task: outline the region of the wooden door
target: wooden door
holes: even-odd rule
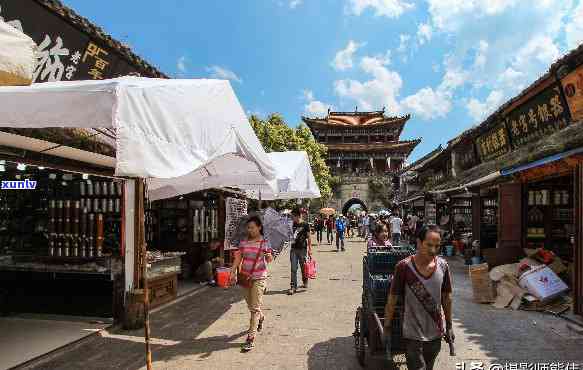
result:
[[[501,184],[499,187],[499,204],[498,243],[498,248],[515,248],[520,249],[522,246],[522,224],[522,183],[511,183],[509,184]]]
[[[575,170],[574,178],[575,200],[574,208],[576,216],[575,221],[575,249],[574,254],[575,268],[574,291],[574,296],[575,300],[574,311],[576,314],[583,315],[583,213],[583,164],[578,164]]]

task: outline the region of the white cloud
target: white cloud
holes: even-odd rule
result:
[[[304,106],[304,112],[309,115],[314,116],[325,116],[330,108],[332,111],[334,108],[333,106],[317,100],[315,99],[313,91],[309,90],[305,90],[302,92],[303,98],[307,102]]]
[[[504,101],[505,97],[503,92],[499,90],[492,90],[484,102],[480,102],[477,98],[471,98],[468,102],[466,106],[468,112],[472,118],[476,121],[481,121],[498,108]]]
[[[388,109],[395,111],[399,111],[399,105],[397,101],[398,95],[403,83],[401,78],[398,73],[387,68],[389,61],[387,57],[367,57],[362,58],[360,65],[361,70],[372,77],[371,79],[363,82],[356,80],[349,79],[339,80],[335,81],[335,93],[342,98],[347,98],[355,101],[361,110],[368,110],[379,109],[384,106]]]
[[[433,23],[436,27],[446,31],[456,31],[464,27],[470,18],[480,19],[486,16],[494,16],[502,13],[519,3],[519,0],[491,0],[487,1],[473,0],[426,0],[429,4],[429,11],[432,17]],[[524,6],[532,7],[532,3],[528,2],[523,2]]]
[[[177,67],[178,71],[182,73],[186,72],[187,67],[186,66],[186,58],[185,56],[181,56],[177,61]]]
[[[355,53],[360,47],[364,46],[364,44],[358,43],[352,40],[350,40],[345,48],[337,52],[335,58],[331,64],[333,68],[340,71],[349,69],[353,67],[353,57]]]
[[[407,109],[411,110],[425,120],[442,117],[446,116],[452,108],[451,96],[442,90],[434,90],[430,87],[426,87],[421,89],[416,93],[405,98],[401,102],[404,109]]]
[[[563,52],[560,48],[563,31],[569,39],[569,25],[575,30],[577,14],[572,16],[568,25],[564,24],[573,7],[573,0],[540,0],[531,2],[516,0],[492,0],[488,1],[468,0],[427,0],[430,16],[429,22],[433,27],[433,37],[442,36],[450,43],[451,47],[443,62],[446,71],[455,70],[463,76],[463,83],[457,86],[469,85],[473,92],[486,94],[487,98],[483,102],[474,98],[467,102],[468,111],[473,118],[482,117],[479,112],[493,110],[492,104],[497,103],[501,104],[506,99],[513,96],[544,73],[552,62]],[[583,6],[581,6],[581,23],[583,26]],[[582,31],[574,31],[581,38]],[[452,94],[456,94],[456,87],[452,87]],[[528,21],[518,22],[519,18]]]
[[[489,46],[488,42],[484,40],[480,40],[475,59],[474,63],[474,67],[477,69],[483,69],[485,66],[487,62],[487,54]]]
[[[303,3],[303,0],[290,0],[289,5],[290,8],[293,9],[294,9]]]
[[[213,66],[207,67],[206,70],[210,75],[211,78],[221,79],[225,79],[235,81],[239,83],[243,83],[243,80],[234,72],[224,67],[223,67],[215,65]]]
[[[565,28],[566,35],[567,47],[570,49],[576,48],[579,44],[583,43],[583,2],[582,0],[574,10]]]
[[[400,40],[399,46],[397,49],[397,50],[399,53],[403,53],[407,51],[408,44],[411,37],[410,35],[402,34],[400,35],[399,36],[399,42]]]
[[[418,26],[417,36],[419,44],[422,45],[431,40],[432,36],[432,28],[429,24],[425,23],[423,23]]]
[[[382,16],[390,18],[397,18],[410,9],[414,8],[414,5],[403,0],[349,0],[349,3],[347,7],[348,12],[352,14],[360,15],[369,7],[374,10],[376,16]]]

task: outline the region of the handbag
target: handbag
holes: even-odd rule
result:
[[[316,260],[312,257],[311,252],[310,252],[304,263],[304,277],[308,279],[316,279],[317,275],[317,265]]]
[[[263,241],[261,241],[258,252],[255,259],[253,266],[250,273],[248,274],[241,271],[238,272],[237,277],[237,284],[245,288],[250,288],[252,285],[252,276],[254,272],[255,268],[262,253],[263,249]]]

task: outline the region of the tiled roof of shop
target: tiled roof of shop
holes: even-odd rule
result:
[[[415,170],[421,167],[441,153],[443,150],[442,144],[441,146],[440,144],[437,148],[427,154],[406,167],[401,170],[401,174],[402,173],[406,172],[410,170]]]
[[[72,25],[78,28],[89,35],[93,38],[102,42],[115,50],[131,64],[147,73],[147,77],[169,78],[168,76],[131,51],[131,49],[119,41],[114,39],[102,29],[91,22],[87,19],[79,15],[74,10],[64,5],[60,0],[34,0],[63,18]]]
[[[544,138],[537,142],[532,143],[500,157],[471,168],[457,175],[457,177],[430,188],[424,189],[426,191],[441,191],[458,187],[463,186],[468,183],[505,168],[533,162],[537,160],[583,146],[583,122],[573,123],[562,130]]]

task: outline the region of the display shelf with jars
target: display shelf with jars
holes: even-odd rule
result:
[[[493,194],[481,198],[481,217],[480,224],[481,244],[482,248],[495,247],[498,239],[498,201],[497,194]]]
[[[452,198],[451,200],[452,228],[454,235],[457,239],[458,237],[467,236],[467,234],[472,232],[472,202],[471,198]]]
[[[120,259],[122,181],[74,173],[4,161],[0,161],[0,172],[4,181],[12,181],[21,188],[0,192],[0,255],[5,256],[0,261],[0,270],[9,270],[52,271],[60,273],[100,274],[112,277],[117,273],[121,273],[122,265],[109,259]]]
[[[525,244],[527,248],[539,248],[543,247],[554,252],[562,258],[572,260],[572,252],[571,239],[575,234],[573,191],[572,180],[570,176],[564,176],[541,182],[529,183],[526,187],[526,227]]]
[[[437,222],[437,207],[435,202],[433,201],[426,201],[425,203],[425,207],[424,218],[425,222],[429,224],[436,224]]]

